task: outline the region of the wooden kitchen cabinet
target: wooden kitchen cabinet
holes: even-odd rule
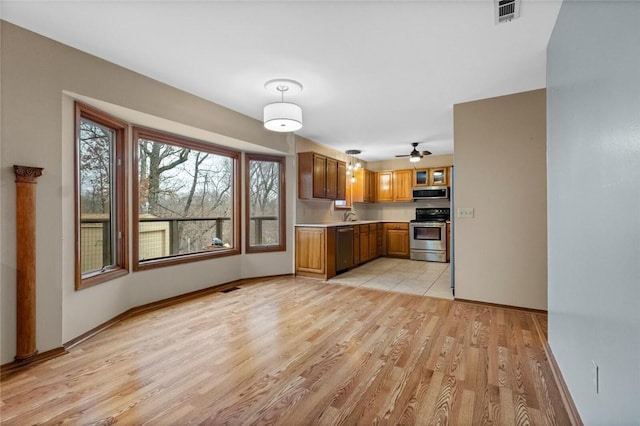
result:
[[[298,197],[301,199],[346,199],[346,166],[344,163],[329,157],[313,152],[298,153]],[[339,170],[343,171],[342,176],[339,176]]]
[[[393,187],[394,201],[398,202],[402,202],[413,201],[412,180],[413,174],[412,170],[398,170],[393,172]]]
[[[418,169],[414,170],[413,175],[413,186],[417,187],[424,186],[447,186],[449,182],[449,167],[436,167],[434,168],[430,168]]]
[[[358,202],[369,203],[374,201],[374,193],[375,183],[373,180],[374,172],[361,168],[355,171],[355,182],[351,184],[352,194],[352,202]]]
[[[366,262],[370,260],[369,241],[369,225],[367,224],[365,225],[359,225],[360,231],[360,239],[359,243],[360,251],[360,263]]]
[[[393,196],[392,183],[392,179],[393,171],[383,171],[381,172],[376,172],[376,202],[390,202],[394,201]]]
[[[417,169],[413,171],[413,186],[445,186],[449,185],[449,167],[433,167],[429,169]]]
[[[377,224],[376,233],[376,238],[377,244],[376,253],[376,257],[379,257],[383,255],[383,235],[384,231],[382,222]]]
[[[377,258],[377,224],[373,223],[375,224],[369,224],[369,260],[373,260],[373,259]]]
[[[296,227],[295,232],[296,249],[295,260],[296,275],[301,276],[325,279],[331,278],[336,275],[335,254],[336,250],[335,243],[335,228],[313,227]]]
[[[361,262],[360,255],[360,228],[357,224],[355,227],[354,225],[354,233],[353,254],[354,266],[358,266]]]
[[[408,258],[410,257],[409,231],[409,223],[384,223],[384,255],[389,257]]]
[[[337,161],[337,177],[336,200],[347,200],[347,190],[346,167],[346,163],[341,161]]]
[[[429,186],[429,169],[425,168],[423,169],[415,169],[413,173],[414,176],[413,181],[413,186],[416,187],[425,186]]]
[[[429,180],[431,186],[448,186],[448,181],[449,167],[440,167],[438,168],[429,168]]]
[[[394,171],[382,171],[376,173],[376,202],[408,202],[413,201],[413,194],[412,190],[413,186],[413,170],[396,170]]]
[[[334,200],[338,199],[338,161],[334,159],[327,157],[326,160],[326,181],[325,198]],[[345,190],[342,190],[343,198],[344,200],[344,194]]]

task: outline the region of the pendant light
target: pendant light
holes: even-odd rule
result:
[[[356,157],[362,152],[359,150],[348,150],[344,152],[348,155],[347,176],[350,177],[352,183],[356,182],[355,172],[362,167],[360,160]]]
[[[287,79],[275,79],[266,82],[264,88],[270,92],[279,93],[281,97],[281,101],[268,104],[264,107],[263,116],[264,127],[269,130],[277,132],[293,132],[302,128],[302,110],[300,106],[296,104],[284,101],[284,95],[294,95],[301,92],[303,87],[299,82]]]

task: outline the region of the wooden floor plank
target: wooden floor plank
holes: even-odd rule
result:
[[[69,353],[4,377],[0,405],[1,424],[114,424],[133,425],[244,424],[319,425],[352,424],[436,424],[467,425],[492,424],[569,424],[543,347],[546,342],[546,315],[484,305],[329,284],[311,279],[280,277],[242,282],[239,289],[228,293],[212,292],[155,310],[131,316],[71,349]]]

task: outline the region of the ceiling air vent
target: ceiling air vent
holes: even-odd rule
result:
[[[511,21],[511,20],[519,18],[520,14],[520,0],[495,0],[495,10],[496,24],[498,24]]]

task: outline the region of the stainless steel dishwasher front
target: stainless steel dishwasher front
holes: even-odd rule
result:
[[[353,250],[354,230],[354,226],[339,226],[336,230],[336,273],[352,267],[353,265]]]

